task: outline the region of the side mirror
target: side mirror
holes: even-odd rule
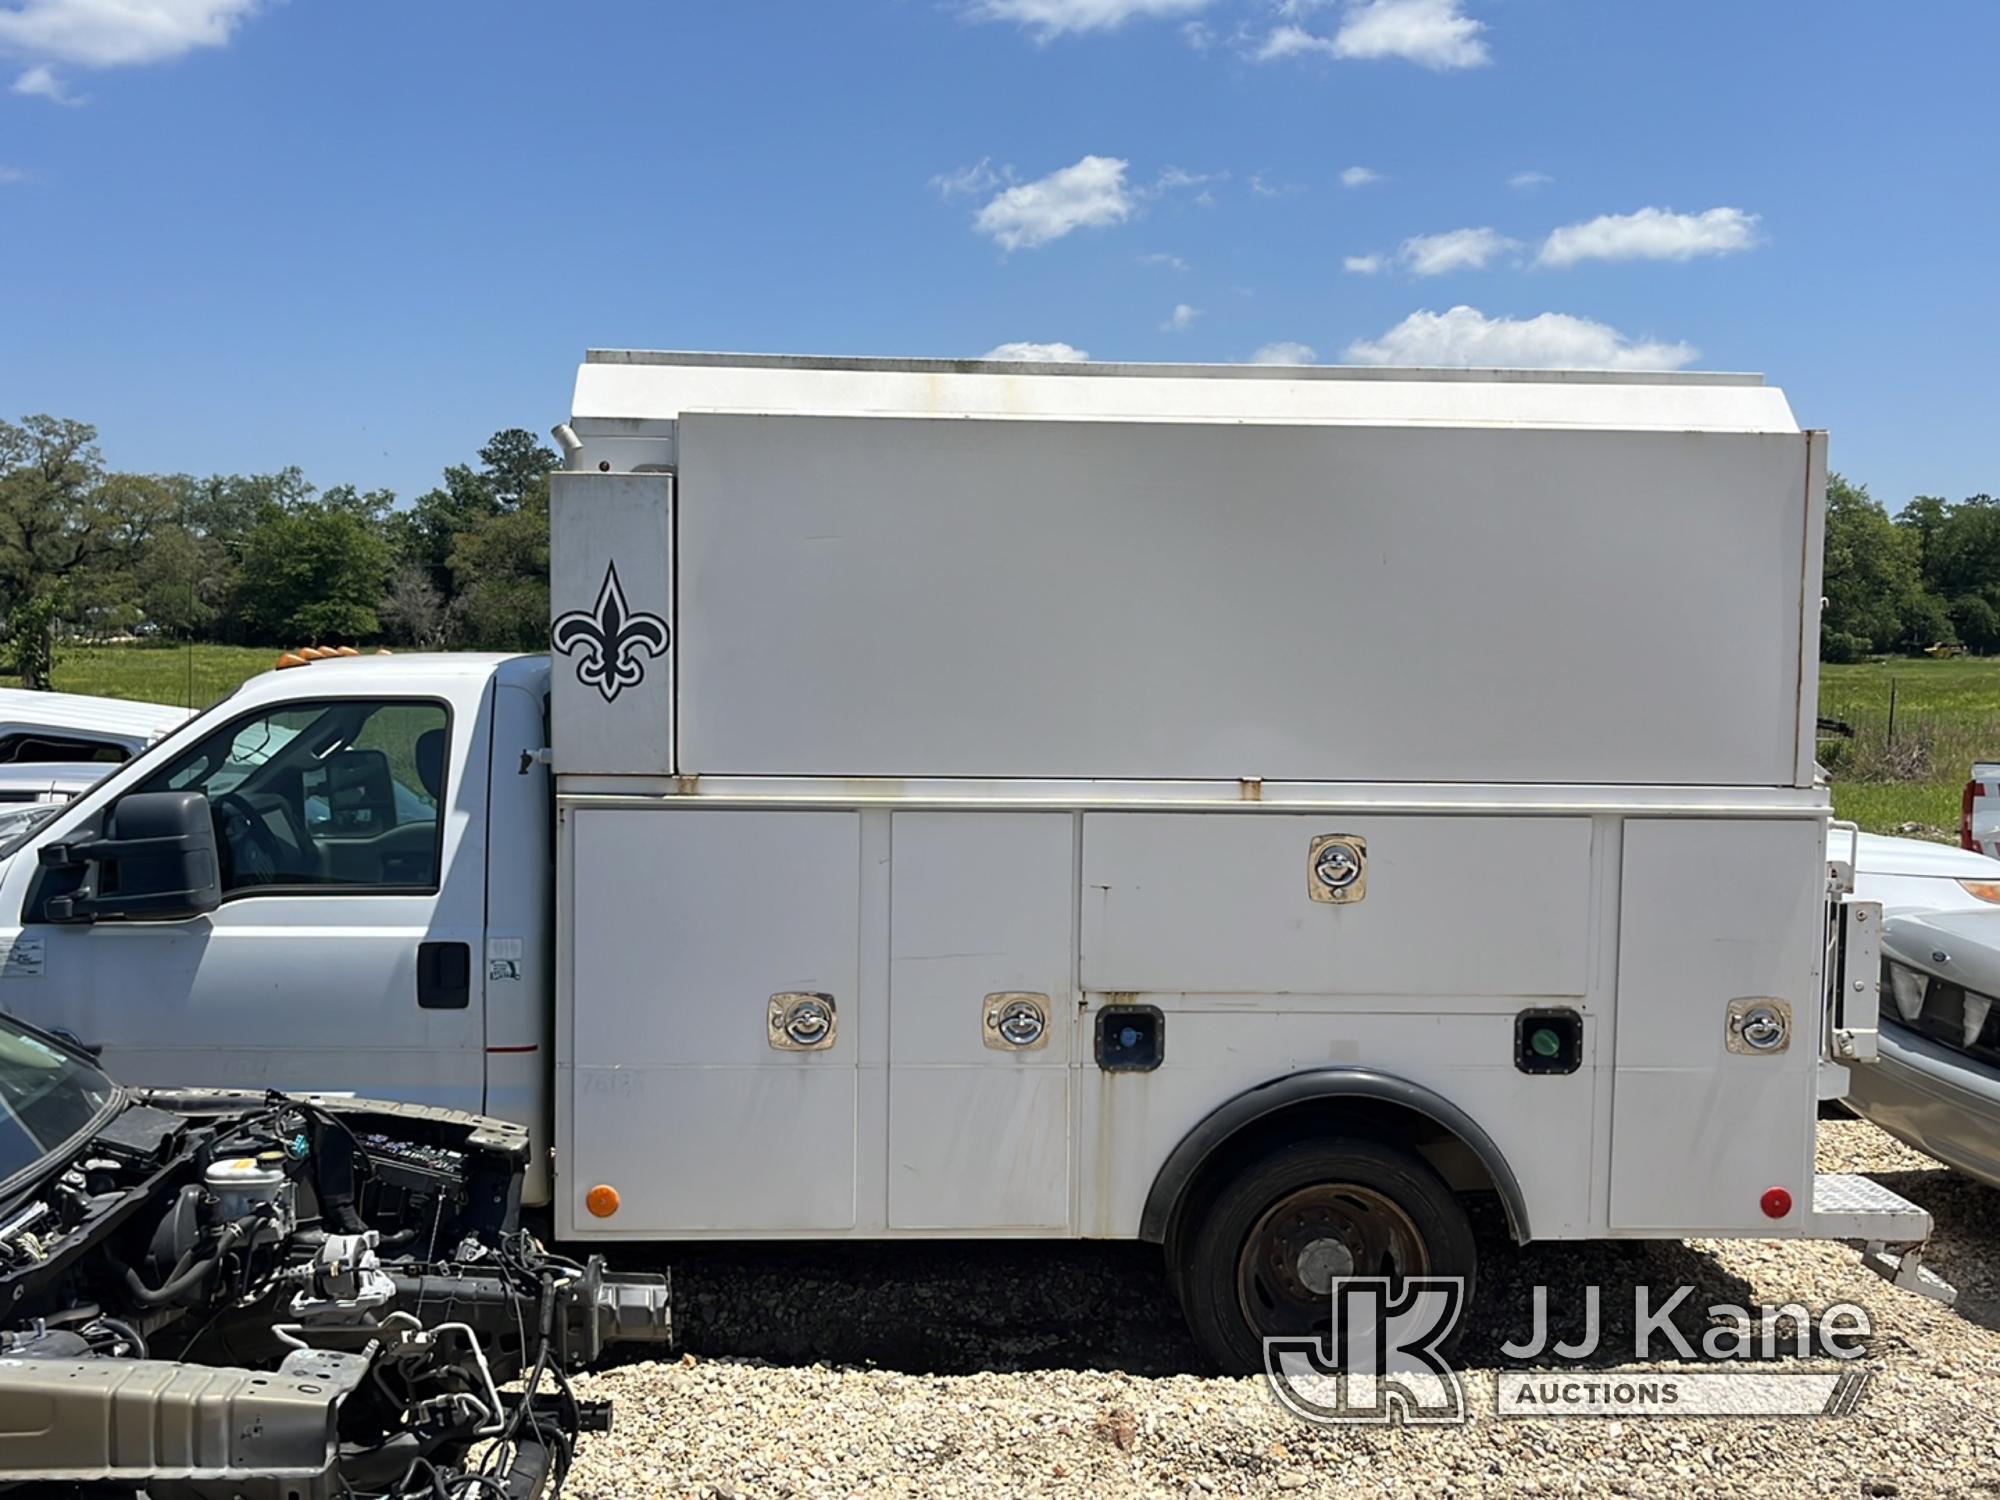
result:
[[[220,868],[213,821],[206,795],[198,792],[154,792],[128,794],[111,807],[103,836],[87,835],[79,841],[44,845],[38,855],[40,865],[53,876],[59,872],[74,881],[67,890],[52,889],[42,906],[46,919],[53,922],[89,922],[100,918],[183,919],[214,911],[221,901]]]

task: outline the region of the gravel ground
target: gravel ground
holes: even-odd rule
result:
[[[1931,1210],[1938,1224],[1928,1262],[1961,1290],[1950,1310],[1877,1281],[1842,1245],[1732,1241],[1513,1248],[1484,1223],[1481,1307],[1457,1352],[1474,1418],[1454,1429],[1313,1429],[1280,1410],[1261,1381],[1203,1377],[1149,1247],[1016,1245],[672,1248],[681,1358],[613,1367],[579,1381],[579,1393],[616,1402],[615,1431],[585,1441],[567,1493],[578,1500],[631,1496],[1100,1495],[1434,1494],[1867,1496],[2000,1495],[2000,1193],[1952,1175],[1861,1121],[1827,1120],[1821,1126],[1821,1170],[1865,1171]],[[1863,1368],[1872,1377],[1857,1414],[1833,1418],[1497,1420],[1493,1372],[1521,1367],[1498,1346],[1527,1332],[1530,1286],[1598,1285],[1605,1287],[1606,1345],[1629,1355],[1629,1287],[1695,1285],[1694,1305],[1856,1302],[1871,1313],[1875,1334],[1856,1365],[1790,1360],[1781,1369]]]

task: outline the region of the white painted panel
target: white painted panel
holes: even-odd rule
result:
[[[1820,1025],[1820,944],[1824,912],[1823,825],[1813,822],[1633,819],[1624,829],[1612,1138],[1611,1225],[1619,1229],[1778,1229],[1758,1207],[1764,1189],[1780,1185],[1808,1203]],[[1768,1057],[1733,1054],[1726,1047],[1729,1001],[1755,995],[1789,1002],[1795,1019],[1789,1051]]]
[[[562,1174],[575,1224],[586,1233],[640,1238],[703,1231],[743,1234],[848,1230],[856,1221],[855,1182],[857,1070],[847,1066],[679,1068],[578,1067],[574,1081],[576,1160],[586,1175]],[[591,1218],[581,1203],[596,1182],[616,1185],[624,1203],[609,1221]]]
[[[1796,1076],[1761,1079],[1733,1068],[1653,1069],[1619,1067],[1614,1082],[1611,1227],[1616,1230],[1669,1232],[1677,1236],[1709,1231],[1775,1235],[1798,1230],[1810,1201],[1815,1099],[1796,1085]],[[1764,1216],[1759,1205],[1763,1192],[1774,1186],[1786,1188],[1799,1206],[1781,1225]]]
[[[680,770],[711,774],[1442,780],[1791,785],[1796,775],[1807,445],[1798,435],[689,414],[679,421]]]
[[[605,1224],[576,1213],[583,1228],[633,1234],[724,1228],[754,1231],[849,1228],[855,1221],[860,817],[855,813],[585,808],[567,814],[575,820],[570,1048],[575,1174],[563,1189],[576,1202],[597,1182],[611,1182],[627,1200],[616,1219]],[[839,1018],[835,1045],[823,1052],[778,1052],[768,1043],[767,1006],[773,992],[821,991],[834,996]]]
[[[552,710],[556,769],[563,773],[669,774],[673,770],[674,692],[672,554],[674,478],[666,474],[557,473],[551,480],[550,580],[552,627]]]
[[[836,1046],[825,1054],[779,1054],[767,1045],[768,997],[780,991],[819,991],[850,1002],[856,991],[859,888],[859,817],[858,813],[641,808],[630,810],[576,809],[575,864],[574,1048],[579,1065],[741,1065],[844,1057],[859,1028],[843,1007]]]
[[[1091,813],[1083,819],[1082,974],[1088,991],[1175,990],[1413,995],[1583,995],[1588,984],[1591,824],[1587,818],[1413,817],[1281,814],[1248,810],[1228,813]],[[1346,906],[1315,902],[1308,897],[1308,851],[1315,834],[1354,833],[1367,839],[1367,890],[1364,900]]]
[[[888,1182],[889,1225],[896,1230],[1014,1230],[1037,1227],[1059,1232],[1068,1224],[1070,1175],[1069,1072],[1066,1066],[1006,1067],[898,1065],[890,1073],[891,1160]]]
[[[1017,1054],[996,1052],[984,1046],[981,998],[991,992],[1024,991],[1048,994],[1061,1021],[1069,1007],[1074,953],[1074,818],[1064,813],[957,813],[897,812],[892,817],[891,1062],[986,1064],[994,1060],[1059,1065],[1067,1060],[1067,1040],[1054,1032],[1047,1047]]]
[[[1074,816],[1056,813],[896,813],[892,819],[888,1224],[895,1229],[1008,1229],[1067,1226],[1070,1200],[1069,1052],[1074,954]],[[1026,1051],[998,1050],[985,1045],[984,996],[1006,990],[1047,995],[1051,1017],[1046,1046]]]

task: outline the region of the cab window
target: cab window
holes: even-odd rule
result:
[[[308,887],[355,892],[431,892],[438,888],[450,716],[443,705],[432,701],[344,699],[286,705],[229,723],[175,759],[138,790],[199,790],[207,795],[216,826],[224,894],[264,887]]]

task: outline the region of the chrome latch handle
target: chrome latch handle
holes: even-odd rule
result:
[[[832,1047],[837,1037],[837,1005],[833,996],[822,992],[781,992],[770,996],[768,1012],[768,1042],[773,1049],[785,1051],[821,1051]]]
[[[992,992],[983,997],[983,1037],[986,1046],[997,1050],[1026,1051],[1044,1048],[1048,1043],[1051,1006],[1049,995],[1038,992]]]

